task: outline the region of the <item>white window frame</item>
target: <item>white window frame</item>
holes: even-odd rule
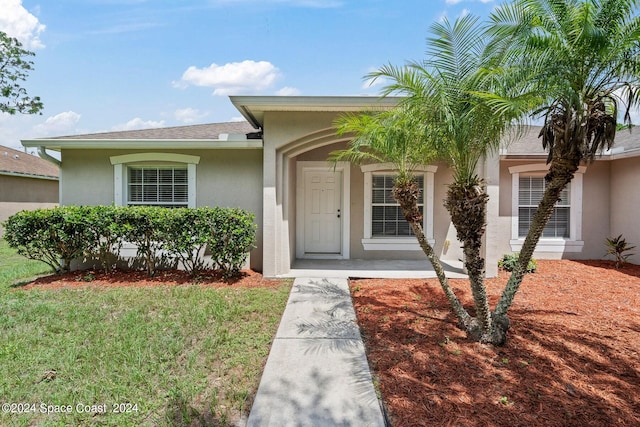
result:
[[[391,163],[377,164],[365,165],[360,168],[364,174],[364,208],[363,213],[364,221],[362,245],[365,251],[389,250],[394,251],[422,251],[415,236],[395,237],[372,236],[372,177],[376,174],[398,174]],[[434,208],[434,175],[437,170],[437,166],[430,165],[417,167],[413,174],[422,174],[424,179],[424,190],[423,229],[428,242],[432,245],[435,243],[433,214]]]
[[[127,206],[128,202],[128,165],[158,167],[157,162],[164,162],[163,166],[186,164],[187,168],[188,182],[188,207],[192,208],[196,208],[196,166],[200,160],[199,156],[170,153],[138,153],[110,157],[110,161],[114,168],[114,202],[116,206]]]
[[[553,253],[582,252],[584,244],[582,237],[582,220],[583,176],[586,171],[586,167],[581,166],[575,174],[571,184],[570,197],[569,238],[555,238],[541,237],[536,247],[536,252]],[[549,165],[545,164],[528,164],[508,168],[512,178],[512,201],[511,234],[510,246],[512,251],[516,252],[521,251],[525,238],[519,236],[519,180],[521,174],[528,176],[543,176],[549,171]]]

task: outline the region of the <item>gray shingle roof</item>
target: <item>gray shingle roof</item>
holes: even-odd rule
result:
[[[55,165],[39,157],[32,155],[4,146],[0,146],[0,174],[16,174],[34,177],[59,178],[59,168]]]
[[[510,138],[502,144],[503,150],[506,149],[507,155],[546,154],[542,146],[541,140],[538,136],[542,126],[529,126],[525,134],[517,138]],[[621,130],[616,133],[616,137],[613,149],[622,149],[626,150],[640,148],[640,127],[630,130]]]
[[[85,140],[89,139],[112,140],[134,140],[138,139],[161,140],[204,140],[219,139],[219,134],[245,134],[258,131],[245,121],[231,122],[204,124],[161,128],[121,131],[76,135],[54,137],[49,139],[76,139]]]

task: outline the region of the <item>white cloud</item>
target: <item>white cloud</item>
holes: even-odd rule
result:
[[[174,117],[179,121],[186,123],[193,123],[207,116],[210,113],[202,112],[197,109],[189,108],[185,108],[183,109],[179,109],[174,112]]]
[[[37,17],[24,8],[22,4],[22,0],[0,0],[0,27],[1,30],[11,37],[14,37],[21,41],[26,49],[35,49],[44,48],[44,45],[39,38],[40,34],[45,30],[46,26],[40,23]]]
[[[299,89],[291,87],[284,87],[282,88],[276,92],[276,95],[281,96],[297,96],[301,94],[301,92]]]
[[[44,123],[39,124],[34,127],[34,131],[37,135],[44,136],[58,135],[74,133],[77,125],[81,117],[81,115],[73,111],[67,111],[47,118]]]
[[[474,2],[478,2],[478,1],[484,4],[489,3],[491,3],[495,0],[445,0],[445,3],[448,5],[455,5],[463,2],[470,3]]]
[[[390,83],[388,78],[383,77],[379,77],[375,79],[371,78],[365,79],[362,85],[362,89],[370,89]],[[376,72],[380,69],[375,67],[371,67],[367,70],[367,74]]]
[[[230,121],[233,122],[242,122],[248,120],[244,117],[242,116],[233,116],[235,117],[231,117]]]
[[[336,8],[344,6],[344,1],[334,0],[258,0],[260,1],[252,0],[218,0],[215,2],[219,5],[227,5],[231,4],[236,5],[239,3],[260,3],[261,5],[268,4],[277,4],[289,5],[295,7],[322,8]]]
[[[135,130],[142,129],[159,128],[165,126],[165,120],[155,121],[151,120],[145,121],[140,118],[135,118],[123,124],[119,124],[112,127],[112,130],[116,131]]]
[[[270,88],[280,76],[279,70],[272,64],[266,61],[260,61],[246,60],[241,62],[228,63],[224,65],[218,65],[214,63],[205,68],[198,68],[194,66],[190,66],[183,74],[182,78],[178,81],[173,83],[175,87],[186,87],[191,85],[195,86],[215,88],[213,94],[220,96],[262,91]]]

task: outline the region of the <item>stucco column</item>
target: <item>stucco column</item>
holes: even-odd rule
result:
[[[487,208],[487,223],[483,249],[483,255],[486,261],[486,277],[496,277],[498,273],[498,262],[500,255],[498,252],[499,226],[499,177],[500,169],[499,153],[496,152],[486,157],[484,163],[484,176],[487,186],[487,193],[489,197]]]
[[[263,157],[263,275],[266,277],[273,277],[279,274],[278,267],[278,253],[277,212],[278,208],[276,194],[276,149],[269,144],[265,134],[264,140]]]

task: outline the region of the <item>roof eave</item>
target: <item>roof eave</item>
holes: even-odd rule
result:
[[[58,181],[60,177],[45,175],[33,174],[8,171],[0,171],[0,175],[8,176],[12,176],[24,178],[31,178],[38,179],[51,180]]]
[[[285,112],[316,112],[320,111],[331,112],[350,112],[365,111],[371,109],[389,109],[397,106],[402,97],[352,96],[229,96],[230,100],[236,109],[256,128],[263,128],[264,122],[264,113],[276,111]]]
[[[58,151],[65,149],[263,149],[262,139],[232,140],[208,139],[207,140],[197,139],[186,140],[184,139],[123,139],[119,140],[111,139],[70,139],[55,138],[51,139],[41,139],[21,140],[22,145],[26,147],[44,147],[51,150]]]

